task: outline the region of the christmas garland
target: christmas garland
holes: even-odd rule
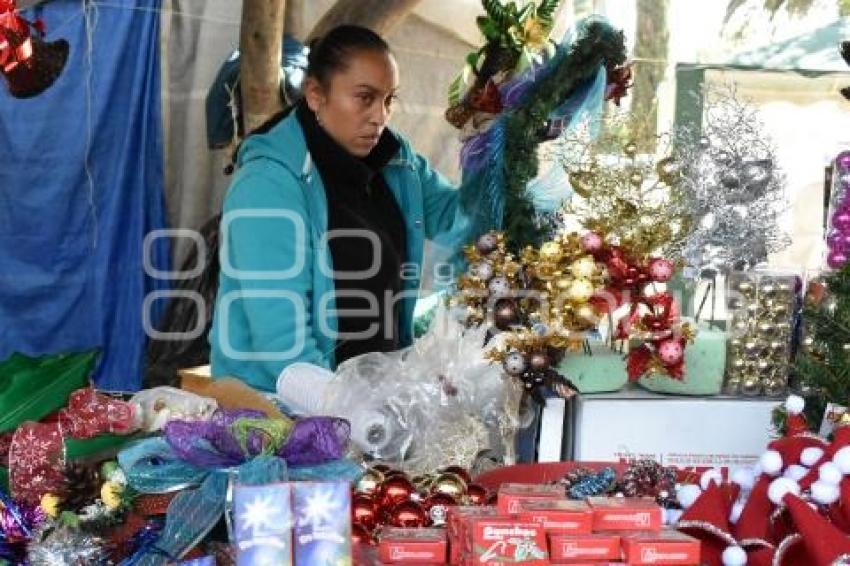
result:
[[[537,222],[535,210],[526,190],[528,183],[537,176],[539,165],[536,149],[541,141],[538,134],[550,113],[563,103],[580,85],[594,76],[602,65],[610,70],[625,63],[626,57],[623,33],[600,20],[591,20],[585,24],[580,37],[568,50],[560,49],[556,55],[551,72],[532,86],[527,96],[529,102],[510,113],[507,117],[503,165],[504,169],[504,192],[505,200],[503,230],[509,242],[514,245],[539,245],[546,236],[544,227]]]

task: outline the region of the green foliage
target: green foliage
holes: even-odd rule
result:
[[[850,263],[840,270],[829,275],[826,280],[827,297],[816,304],[808,299],[803,311],[806,336],[811,338],[812,343],[801,350],[796,360],[795,369],[806,394],[806,416],[810,424],[815,425],[820,422],[827,403],[831,402],[847,406],[850,402]]]
[[[543,0],[536,10],[536,17],[538,18],[549,28],[554,27],[554,19],[555,13],[560,2],[560,0]]]
[[[558,53],[559,61],[552,72],[534,84],[528,96],[529,104],[521,106],[507,117],[505,136],[506,142],[504,159],[505,177],[505,213],[503,228],[509,243],[517,247],[540,244],[546,236],[544,227],[538,225],[534,208],[526,192],[527,185],[537,175],[539,166],[536,149],[539,143],[537,133],[544,125],[549,114],[569,97],[581,83],[594,75],[601,65],[612,67],[624,64],[626,57],[623,33],[600,21],[590,21],[583,34],[566,53]]]

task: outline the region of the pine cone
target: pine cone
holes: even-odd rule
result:
[[[99,496],[102,483],[96,466],[74,462],[67,465],[65,471],[65,484],[62,496],[64,509],[77,512],[82,508],[94,502]]]

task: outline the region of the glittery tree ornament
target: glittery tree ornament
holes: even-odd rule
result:
[[[568,491],[568,496],[572,499],[585,499],[589,497],[603,495],[611,492],[616,485],[616,471],[612,468],[606,468],[596,473],[587,476],[575,482]]]
[[[562,166],[568,171],[570,183],[575,194],[559,213],[559,222],[566,226],[578,225],[597,234],[604,234],[609,242],[628,248],[635,257],[649,258],[660,254],[677,264],[681,262],[684,245],[691,230],[693,212],[680,174],[681,164],[671,155],[657,161],[639,153],[633,139],[622,139],[625,132],[637,139],[645,128],[638,118],[622,111],[607,117],[604,123],[592,124],[575,130],[558,142],[557,156]],[[658,139],[662,152],[668,150],[669,140]]]
[[[28,565],[33,566],[55,566],[71,564],[90,566],[106,566],[110,564],[109,553],[105,551],[103,540],[78,529],[63,525],[60,525],[45,535],[42,539],[31,544],[28,551]]]
[[[664,466],[653,460],[640,460],[630,464],[620,479],[618,491],[627,497],[653,497],[661,506],[670,507],[675,505],[675,488],[677,480],[677,473],[674,468]]]
[[[558,484],[564,487],[565,494],[569,493],[570,488],[580,481],[595,473],[590,468],[580,467],[567,472],[562,478],[558,480]]]
[[[680,180],[694,215],[693,229],[689,235],[684,250],[685,260],[691,274],[695,277],[753,267],[767,260],[769,254],[782,250],[792,242],[781,226],[780,217],[789,206],[785,188],[786,180],[779,166],[775,150],[754,106],[739,96],[733,85],[705,89],[703,93],[703,118],[699,128],[687,125],[674,133],[675,160],[681,165]]]

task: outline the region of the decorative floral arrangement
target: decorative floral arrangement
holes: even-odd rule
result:
[[[595,232],[563,234],[537,248],[525,247],[518,258],[507,252],[504,234],[492,232],[480,237],[474,246],[468,246],[465,251],[469,266],[467,273],[459,277],[456,302],[465,306],[466,324],[492,324],[493,332],[503,334],[487,352],[489,358],[502,364],[506,372],[522,381],[526,389],[533,390],[541,386],[551,387],[568,382],[554,369],[567,352],[582,350],[588,333],[598,329],[601,320],[607,316],[612,322],[616,310],[625,309],[614,331],[613,339],[637,341],[626,358],[629,378],[635,380],[648,373],[663,373],[677,380],[684,377],[684,348],[695,337],[692,328],[681,321],[671,293],[656,287],[670,280],[676,266],[668,259],[640,255]]]

